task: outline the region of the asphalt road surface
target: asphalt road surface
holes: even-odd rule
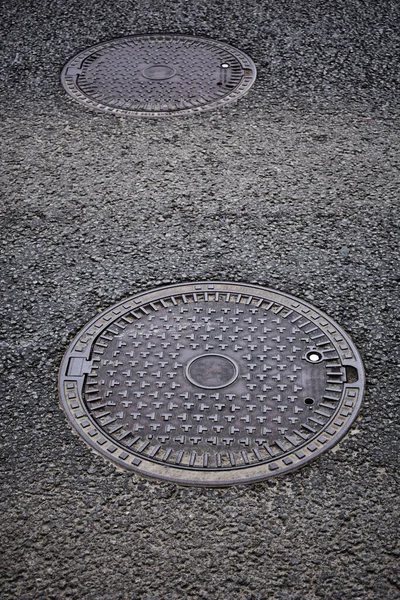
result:
[[[400,599],[397,493],[398,418],[398,357],[395,344],[399,276],[396,226],[399,219],[399,2],[383,0],[335,0],[132,1],[3,1],[1,71],[5,83],[2,87],[2,249],[4,258],[1,360],[4,377],[1,414],[4,459],[1,513],[3,557],[1,600],[61,599],[104,600],[390,600]],[[209,279],[256,283],[297,295],[334,317],[352,337],[365,360],[367,391],[361,414],[348,436],[334,449],[302,469],[259,484],[218,489],[183,488],[118,472],[73,434],[58,404],[56,372],[72,336],[101,310],[134,293],[166,283]],[[240,48],[253,58],[260,74],[251,92],[235,104],[213,112],[156,121],[118,118],[88,111],[66,96],[58,81],[61,68],[71,56],[93,44],[116,37],[147,33],[178,33],[211,37]]]

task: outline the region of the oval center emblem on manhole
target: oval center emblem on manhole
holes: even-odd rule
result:
[[[238,375],[238,367],[232,359],[221,355],[209,353],[192,358],[188,364],[186,370],[186,375],[190,382],[199,387],[206,389],[217,389],[225,387],[233,383],[236,379]]]
[[[150,476],[185,484],[219,486],[260,480],[301,466],[331,447],[343,437],[356,417],[361,403],[364,385],[364,374],[361,359],[349,336],[329,317],[309,304],[286,294],[252,285],[213,282],[169,286],[142,293],[122,301],[93,319],[73,340],[62,362],[59,381],[62,405],[74,427],[92,448],[120,466]]]
[[[61,77],[62,84],[69,95],[85,106],[95,110],[126,116],[162,117],[181,114],[190,114],[205,110],[215,109],[236,100],[248,92],[256,79],[256,69],[252,60],[243,52],[227,44],[203,38],[177,35],[148,35],[115,39],[89,48],[70,59],[63,69]]]
[[[143,75],[148,79],[157,81],[158,80],[163,80],[168,79],[172,77],[176,74],[176,71],[170,67],[166,66],[158,65],[150,66],[143,70]]]

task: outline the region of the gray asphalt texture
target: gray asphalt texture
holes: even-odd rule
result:
[[[23,1],[5,2],[0,70],[6,82],[2,92],[2,247],[5,264],[1,281],[4,292],[1,360],[5,383],[0,399],[4,461],[1,511],[3,559],[0,599],[159,600],[391,600],[400,599],[398,527],[398,357],[395,344],[399,277],[397,243],[399,172],[399,2],[365,0],[185,1]],[[73,335],[97,312],[134,293],[166,283],[206,279],[240,281],[269,286],[308,300],[337,320],[352,337],[365,360],[368,387],[362,411],[350,434],[334,449],[303,469],[260,484],[219,489],[182,488],[120,473],[73,434],[57,402],[57,369]],[[260,72],[253,90],[236,104],[203,115],[159,121],[122,119],[87,111],[68,97],[59,84],[60,69],[72,55],[98,42],[126,35],[164,32],[201,35],[230,43],[251,55]]]

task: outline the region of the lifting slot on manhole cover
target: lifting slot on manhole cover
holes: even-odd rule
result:
[[[61,402],[72,425],[95,450],[123,468],[149,476],[188,485],[220,486],[259,480],[300,467],[338,442],[345,434],[357,415],[363,395],[364,377],[361,359],[351,339],[332,319],[309,304],[287,294],[253,285],[216,282],[195,282],[151,290],[127,299],[101,314],[78,334],[64,357],[59,377]]]
[[[346,382],[349,383],[354,383],[358,381],[358,373],[357,369],[353,366],[346,365],[348,366],[345,367],[346,373]]]
[[[75,77],[81,73],[81,69],[77,67],[69,67],[66,69],[65,76],[70,77]]]
[[[68,362],[67,371],[67,376],[72,377],[79,377],[91,372],[92,361],[89,361],[84,358],[80,357],[71,357]]]

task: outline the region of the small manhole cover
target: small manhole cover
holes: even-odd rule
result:
[[[338,442],[347,431],[357,415],[363,394],[364,375],[361,359],[351,340],[334,321],[309,304],[286,294],[256,286],[230,283],[208,282],[170,286],[143,293],[118,303],[91,321],[74,339],[62,362],[59,381],[62,405],[74,427],[91,447],[119,465],[146,475],[185,484],[219,486],[260,480],[301,466]]]
[[[249,91],[256,78],[256,69],[254,63],[246,54],[226,44],[202,38],[174,35],[148,35],[115,39],[92,47],[76,55],[65,65],[61,76],[62,84],[69,95],[89,108],[122,116],[163,117],[175,114],[187,114],[217,108],[234,101]]]

